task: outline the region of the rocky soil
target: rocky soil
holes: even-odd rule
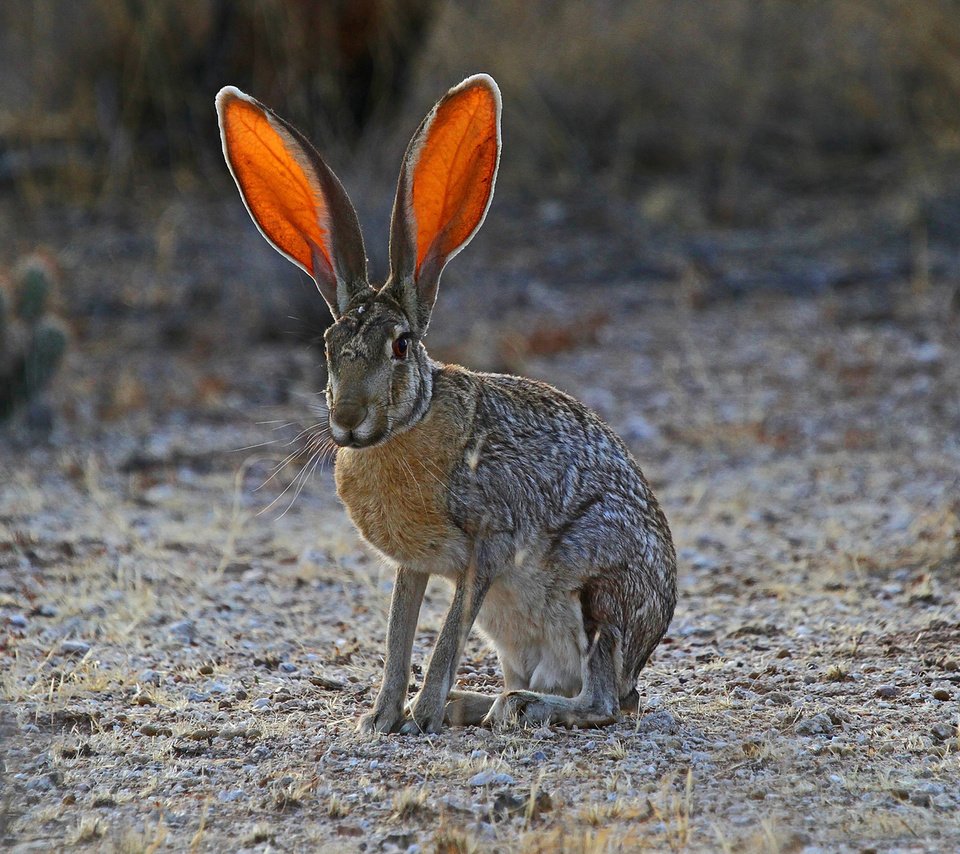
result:
[[[49,436],[24,415],[0,435],[0,842],[13,851],[304,850],[349,851],[948,851],[960,847],[960,332],[953,284],[894,275],[882,284],[836,283],[804,295],[753,290],[736,298],[705,298],[694,267],[673,281],[612,281],[601,290],[546,278],[486,300],[456,276],[442,295],[431,339],[436,355],[542,377],[581,397],[612,423],[639,457],[671,520],[681,562],[681,598],[671,630],[642,676],[639,714],[595,731],[454,729],[425,737],[361,737],[353,729],[379,685],[391,577],[359,541],[334,496],[330,463],[304,450],[311,426],[319,422],[317,352],[288,338],[233,339],[207,305],[204,323],[153,313],[122,243],[100,245],[128,312],[92,307],[75,326],[77,345],[46,403],[56,420]],[[414,691],[450,592],[438,581],[431,585],[414,649]],[[495,656],[474,637],[459,676],[463,685],[496,693],[501,682]],[[79,275],[75,307],[98,271]]]

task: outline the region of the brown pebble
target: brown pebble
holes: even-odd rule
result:
[[[209,664],[203,664],[198,668],[198,672],[202,675],[209,675],[213,674],[214,670],[213,666]]]
[[[142,692],[136,696],[135,701],[137,705],[142,706],[153,706],[157,704],[151,695]]]
[[[951,694],[947,689],[943,688],[936,688],[932,693],[934,698],[939,701],[947,701],[951,699]]]
[[[140,726],[140,733],[148,737],[164,736],[168,736],[172,735],[172,731],[169,727],[161,726],[150,723],[145,723]]]
[[[247,735],[247,729],[239,727],[224,727],[218,733],[221,738],[229,740],[237,738],[245,738]]]
[[[943,723],[939,723],[931,726],[931,734],[936,741],[943,742],[955,738],[958,734],[957,726]]]
[[[897,686],[891,685],[881,685],[876,691],[875,696],[882,699],[892,699],[896,697],[900,694],[900,690]]]
[[[201,727],[184,734],[188,738],[197,741],[206,740],[210,740],[218,735],[218,731],[215,729],[207,727]]]

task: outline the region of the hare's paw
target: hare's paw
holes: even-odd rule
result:
[[[483,722],[489,725],[498,725],[513,726],[519,723],[532,724],[541,724],[549,722],[552,718],[553,708],[543,695],[527,691],[509,691],[502,694],[497,698]]]
[[[375,707],[373,711],[363,714],[360,719],[357,726],[357,732],[370,734],[375,733],[385,733],[398,732],[406,717],[401,708],[386,707],[380,708]]]
[[[410,735],[434,733],[439,733],[443,727],[445,714],[445,702],[435,703],[420,702],[418,697],[407,710],[406,720],[400,727],[398,731],[402,734]]]

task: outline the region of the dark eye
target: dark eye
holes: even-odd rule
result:
[[[394,358],[402,360],[407,358],[409,347],[409,337],[405,334],[395,339],[392,346],[393,354]]]

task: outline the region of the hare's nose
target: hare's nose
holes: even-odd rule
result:
[[[356,429],[364,420],[368,413],[368,408],[364,403],[357,401],[344,401],[337,403],[332,414],[332,418],[336,425],[344,430],[350,431]]]

